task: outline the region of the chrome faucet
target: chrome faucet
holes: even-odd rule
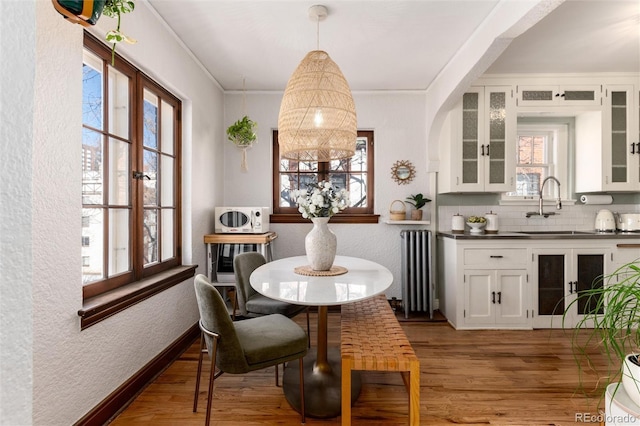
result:
[[[556,182],[558,187],[558,196],[556,205],[556,209],[558,210],[562,209],[561,197],[560,192],[560,183],[558,179],[553,176],[548,176],[550,177],[545,178],[542,183],[539,192],[539,207],[538,212],[530,212],[526,213],[526,217],[528,218],[532,216],[537,215],[545,217],[545,218],[551,215],[555,215],[555,212],[543,212],[543,190],[545,185],[548,180],[552,180]]]

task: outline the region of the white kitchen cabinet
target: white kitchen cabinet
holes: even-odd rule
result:
[[[611,277],[611,282],[619,282],[625,279],[627,275],[623,274],[623,270],[619,271],[620,268],[632,262],[637,263],[640,267],[640,239],[636,241],[630,241],[616,244],[612,254],[612,258],[611,273],[615,275]]]
[[[640,191],[640,148],[639,129],[640,117],[639,96],[633,85],[628,85],[611,85],[605,86],[601,111],[584,113],[576,117],[576,192],[625,191]]]
[[[554,107],[589,106],[599,106],[602,92],[602,86],[594,84],[580,85],[575,85],[565,84],[563,85],[520,85],[516,86],[517,100],[517,106],[527,107],[532,106]]]
[[[472,87],[464,94],[462,100],[450,113],[448,123],[451,128],[444,131],[441,147],[445,151],[442,156],[448,164],[442,171],[439,183],[439,192],[505,192],[515,190],[515,168],[516,112],[512,86],[487,86],[485,87]]]
[[[487,239],[471,237],[439,237],[437,241],[438,253],[438,285],[439,309],[455,329],[511,329],[556,328],[563,327],[563,313],[580,292],[603,284],[599,277],[612,274],[616,265],[640,258],[640,237],[580,239],[565,238],[557,239],[513,239],[507,238]],[[573,327],[585,312],[589,312],[592,308],[584,302],[573,304],[567,312],[565,327]]]
[[[526,310],[528,304],[527,271],[523,269],[512,270],[502,269],[495,270],[489,269],[464,269],[464,309],[463,314],[465,324],[469,326],[496,325],[512,326],[517,325],[527,325],[528,317]]]
[[[512,247],[508,241],[503,241],[501,245],[477,241],[457,241],[453,239],[444,238],[439,240],[440,258],[444,263],[440,266],[441,279],[445,284],[440,308],[451,324],[458,329],[503,328],[531,328],[530,297],[531,291],[528,286],[527,249]]]
[[[537,248],[532,250],[533,328],[571,328],[581,319],[585,312],[591,311],[594,301],[588,303],[584,300],[573,304],[579,293],[587,289],[602,286],[601,275],[611,273],[611,249],[607,246],[579,249],[568,248],[564,245],[560,245],[556,248]]]

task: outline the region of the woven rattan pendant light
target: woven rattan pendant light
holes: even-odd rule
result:
[[[287,84],[281,105],[278,122],[278,139],[280,155],[284,158],[301,161],[327,161],[348,158],[354,156],[357,133],[357,126],[355,106],[349,86],[338,66],[325,51],[317,49],[308,53],[293,73]],[[317,5],[309,8],[309,16],[317,22],[319,34],[319,22],[327,17],[327,8]]]

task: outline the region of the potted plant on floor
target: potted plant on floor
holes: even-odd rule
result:
[[[605,374],[605,386],[621,381],[624,389],[631,400],[640,408],[640,302],[640,258],[621,267],[609,275],[601,277],[602,284],[583,291],[565,309],[564,319],[574,303],[583,304],[588,308],[573,330],[571,343],[578,366],[582,368],[584,360],[589,368],[595,370],[595,365],[590,354],[596,348],[603,354],[607,363],[607,370]]]
[[[412,205],[416,208],[411,211],[411,220],[422,220],[423,211],[420,209],[432,200],[424,197],[422,193],[418,193],[418,194],[410,196],[406,198],[406,202]]]

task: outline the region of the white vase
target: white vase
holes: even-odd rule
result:
[[[631,400],[633,402],[638,406],[640,406],[640,367],[630,360],[629,358],[635,356],[632,354],[625,357],[622,368],[622,382],[624,389]]]
[[[314,225],[312,229],[305,237],[305,247],[307,258],[312,269],[318,271],[329,271],[335,258],[337,243],[336,235],[329,229],[328,225],[329,217],[317,217],[311,219]]]

